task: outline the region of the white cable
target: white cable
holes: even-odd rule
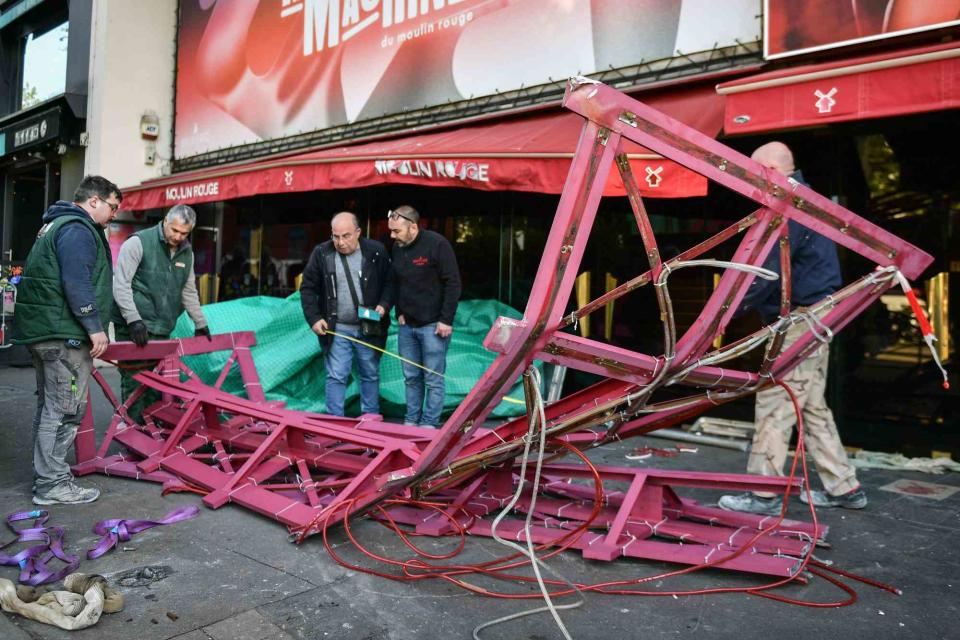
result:
[[[726,352],[716,351],[711,355],[707,355],[669,378],[664,384],[664,386],[671,386],[683,380],[694,370],[703,366],[709,366],[714,364],[741,357],[745,354],[764,344],[771,336],[758,331],[757,335],[750,338],[735,349],[731,349]],[[719,381],[712,385],[717,386]]]
[[[696,266],[702,266],[717,267],[741,271],[760,277],[767,280],[774,281],[779,279],[779,275],[775,272],[764,268],[742,263],[709,259],[698,259],[678,262],[671,264],[669,270],[665,264],[658,279],[658,285],[663,285],[666,281],[667,277],[674,271],[685,268]]]
[[[545,407],[541,392],[541,380],[540,373],[535,367],[531,367],[531,376],[534,395],[535,405],[539,415],[539,422],[541,426],[540,443],[536,465],[530,504],[525,521],[524,529],[529,556],[533,561],[532,566],[548,609],[566,639],[572,640],[556,610],[540,572],[540,566],[545,566],[536,556],[531,534],[531,525],[536,503],[542,470],[543,461],[545,456],[546,434],[546,424]],[[580,594],[580,601],[563,607],[565,608],[579,607],[583,602],[582,594]],[[577,588],[564,578],[562,578],[570,587]]]
[[[808,326],[813,336],[819,341],[825,344],[831,342],[834,335],[832,330],[820,319],[818,315],[808,310],[799,313]],[[818,328],[823,331],[823,335],[820,335],[817,330]]]
[[[541,381],[539,371],[534,367],[530,368],[536,414],[530,417],[528,431],[523,439],[525,444],[520,463],[520,478],[517,489],[510,501],[496,517],[491,528],[492,537],[498,542],[517,551],[530,559],[540,589],[547,606],[520,612],[488,621],[476,627],[473,631],[473,640],[481,640],[479,634],[483,629],[526,616],[549,611],[553,617],[565,640],[573,640],[559,616],[558,611],[580,607],[584,602],[583,595],[577,586],[541,561],[535,554],[530,530],[545,452],[546,436],[546,424],[544,404],[540,388]],[[540,426],[540,440],[530,504],[525,521],[524,532],[526,538],[527,548],[500,537],[497,533],[497,527],[504,517],[512,511],[521,496],[526,480],[526,470],[534,434],[538,421]],[[580,595],[580,600],[574,603],[559,605],[553,603],[540,572],[540,566],[561,580]]]

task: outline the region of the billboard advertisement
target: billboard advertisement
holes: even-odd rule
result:
[[[766,59],[772,59],[928,30],[960,25],[960,0],[765,0],[764,45]]]
[[[182,0],[178,42],[175,156],[183,158],[227,147],[277,139],[395,113],[514,90],[580,74],[587,74],[760,39],[759,0],[443,0]]]

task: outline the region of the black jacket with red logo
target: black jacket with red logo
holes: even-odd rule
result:
[[[394,272],[397,279],[397,294],[396,313],[404,315],[405,321],[412,326],[419,327],[439,321],[452,326],[461,291],[461,284],[458,266],[451,244],[443,235],[422,228],[413,242],[402,247],[395,243],[392,250]]]

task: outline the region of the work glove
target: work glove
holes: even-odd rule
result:
[[[142,320],[138,320],[129,324],[128,328],[131,336],[131,340],[139,347],[143,347],[147,345],[149,341],[147,328]]]
[[[195,329],[194,337],[205,336],[208,341],[212,341],[210,330],[208,326],[200,327]]]

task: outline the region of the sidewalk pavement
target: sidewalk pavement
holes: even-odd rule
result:
[[[329,557],[318,535],[297,546],[289,542],[284,528],[271,520],[230,505],[214,511],[203,507],[198,496],[179,493],[161,498],[159,485],[90,475],[80,481],[102,489],[101,499],[88,505],[50,507],[51,523],[66,527],[66,551],[81,554],[96,544],[92,524],[104,518],[158,519],[179,505],[199,504],[198,518],[145,531],[100,559],[82,562],[79,571],[104,574],[126,597],[125,611],[104,617],[93,628],[71,633],[7,614],[0,615],[0,640],[87,638],[102,640],[273,640],[387,640],[470,638],[473,628],[489,620],[541,605],[542,600],[516,601],[477,597],[442,581],[396,582],[344,569]],[[574,639],[695,637],[757,639],[809,637],[879,640],[885,638],[955,638],[960,605],[960,493],[941,500],[884,491],[879,488],[902,478],[960,488],[960,475],[932,476],[911,472],[869,470],[858,473],[871,501],[866,511],[823,510],[819,515],[831,528],[832,549],[818,549],[817,555],[839,567],[902,588],[901,597],[853,582],[860,600],[851,607],[820,609],[792,606],[745,594],[703,595],[684,597],[623,597],[588,594],[583,607],[559,613]],[[0,451],[0,516],[30,508],[32,421],[35,404],[33,369],[0,367],[0,431],[6,441]],[[703,446],[694,454],[629,462],[623,456],[637,446],[669,447],[665,441],[640,438],[591,454],[599,463],[739,473],[746,465],[745,453]],[[662,563],[628,560],[605,563],[584,560],[578,553],[567,552],[550,560],[549,565],[568,578],[591,583],[656,574],[679,567]],[[648,588],[678,590],[765,584],[769,578],[710,570],[652,583]],[[549,615],[539,614],[484,630],[480,638],[542,640],[562,637]],[[375,551],[403,559],[412,555],[389,531],[369,520],[355,524],[353,533]],[[818,578],[806,585],[792,584],[777,591],[787,597],[823,601],[843,600],[846,594]],[[487,538],[469,538],[460,562],[482,562],[507,554],[504,548]],[[330,537],[336,549],[353,560],[360,560],[340,529]],[[415,542],[434,552],[452,549],[456,540],[423,538]],[[517,593],[537,591],[536,586],[483,582],[484,586]],[[104,401],[95,393],[95,416],[102,429],[109,413]],[[720,492],[692,491],[686,495],[714,503]],[[791,504],[790,516],[807,520],[803,504]],[[16,567],[0,567],[0,576],[16,581]],[[102,369],[114,388],[120,384],[115,369]]]

